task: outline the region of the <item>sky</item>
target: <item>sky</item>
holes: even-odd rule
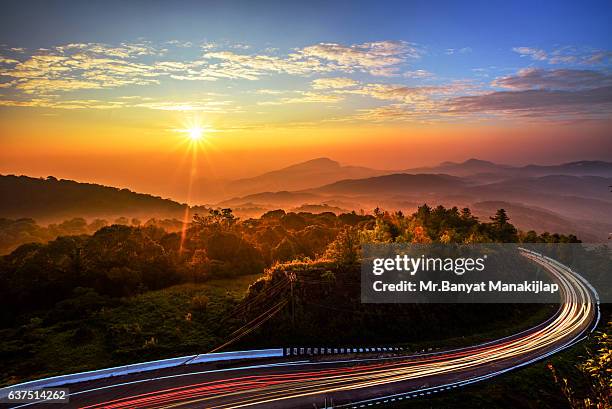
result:
[[[401,169],[475,157],[511,164],[556,163],[578,160],[612,160],[612,29],[612,4],[608,1],[514,1],[280,2],[32,1],[3,1],[0,27],[0,173],[60,177],[107,184],[183,199],[186,195],[185,179],[245,177],[317,157],[330,157],[343,163],[385,169]]]

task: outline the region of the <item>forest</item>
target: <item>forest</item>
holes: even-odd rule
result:
[[[195,215],[186,227],[177,221],[152,219],[146,222],[122,218],[109,225],[105,220],[71,219],[60,224],[41,227],[32,220],[1,220],[4,243],[9,243],[7,231],[19,238],[21,231],[31,231],[37,242],[23,244],[0,259],[0,297],[5,305],[0,314],[0,341],[1,383],[13,383],[29,378],[211,350],[286,345],[310,345],[320,341],[330,345],[348,345],[352,342],[401,345],[416,351],[424,345],[439,347],[463,345],[511,333],[540,322],[552,313],[554,306],[498,304],[484,309],[478,305],[364,305],[359,303],[359,273],[360,245],[369,242],[426,243],[579,243],[577,236],[518,231],[511,223],[509,215],[501,208],[487,220],[480,221],[469,209],[421,206],[412,215],[375,209],[371,214],[297,213],[273,210],[256,219],[238,219],[228,207]],[[74,359],[54,351],[77,351],[85,353],[88,359]]]
[[[205,215],[196,215],[182,234],[180,222],[150,220],[143,224],[138,220],[117,219],[116,224],[108,226],[106,221],[97,219],[88,224],[82,217],[40,228],[32,219],[0,220],[3,243],[30,237],[42,241],[47,237],[60,236],[46,243],[36,242],[21,245],[0,260],[2,298],[9,301],[2,314],[2,322],[9,323],[25,312],[48,308],[70,297],[77,288],[90,290],[107,297],[126,297],[187,282],[197,283],[212,279],[262,273],[275,264],[300,260],[308,264],[320,260],[356,261],[358,255],[341,247],[351,240],[356,248],[361,241],[426,243],[431,242],[483,243],[489,242],[579,242],[576,237],[548,233],[520,232],[510,223],[507,213],[501,208],[489,222],[481,222],[466,209],[422,206],[412,216],[404,216],[401,212],[389,213],[376,208],[373,215],[289,213],[279,210],[267,212],[259,219],[238,220],[229,209],[212,209]]]

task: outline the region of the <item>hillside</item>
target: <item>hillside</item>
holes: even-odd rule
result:
[[[467,183],[460,178],[447,175],[437,174],[402,174],[400,173],[363,179],[343,180],[311,190],[317,193],[344,195],[370,195],[374,194],[395,195],[399,195],[404,194],[411,195],[416,193],[421,194],[426,194],[440,192],[448,193],[461,190]]]
[[[49,177],[45,179],[10,175],[0,175],[0,218],[33,218],[40,222],[51,222],[60,221],[71,217],[104,218],[126,217],[149,218],[153,217],[166,218],[182,218],[186,205],[167,199],[150,195],[133,192],[129,190],[95,184],[77,182]]]
[[[567,218],[548,210],[535,207],[531,207],[515,203],[499,201],[488,201],[486,202],[478,202],[471,205],[472,212],[482,220],[486,220],[496,209],[503,208],[508,212],[514,225],[521,230],[526,231],[533,230],[541,232],[555,232],[563,234],[575,234],[582,240],[586,242],[594,242],[599,241],[604,238],[596,227],[590,226],[586,223]]]
[[[460,163],[454,162],[444,162],[436,166],[415,168],[403,170],[402,173],[426,173],[430,174],[443,173],[458,176],[476,176],[492,178],[527,177],[532,177],[552,175],[593,176],[612,177],[612,162],[598,161],[578,161],[554,165],[540,165],[532,164],[524,166],[514,166],[499,164],[492,162],[473,158]]]
[[[468,207],[475,203],[490,202],[507,204],[517,219],[518,226],[526,230],[572,232],[580,234],[586,241],[606,241],[612,224],[612,198],[608,186],[612,185],[612,178],[597,176],[553,175],[537,176],[503,177],[493,182],[479,182],[471,177],[460,177],[443,174],[412,174],[399,173],[366,178],[342,180],[315,188],[297,191],[266,192],[235,198],[219,203],[223,206],[240,206],[250,202],[259,204],[262,208],[271,209],[277,208],[292,209],[304,204],[317,205],[334,202],[342,204],[341,209],[360,211],[377,207],[412,211],[421,204]],[[476,171],[494,166],[489,162],[472,160],[469,165]],[[457,167],[461,164],[446,164],[447,167]]]
[[[204,201],[219,200],[227,199],[231,197],[249,195],[262,192],[300,190],[316,187],[344,179],[366,178],[392,172],[356,166],[343,166],[339,162],[326,158],[317,158],[252,177],[226,181],[214,180],[201,180],[197,186],[198,194]]]

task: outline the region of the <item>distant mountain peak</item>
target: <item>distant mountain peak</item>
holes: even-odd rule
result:
[[[494,162],[483,160],[475,158],[471,158],[462,162],[458,162],[448,161],[443,162],[438,165],[442,167],[455,166],[476,165],[497,166]]]
[[[463,162],[463,164],[471,164],[490,165],[496,165],[493,162],[479,159],[475,158],[471,158]]]
[[[558,166],[572,166],[576,167],[587,166],[610,166],[611,163],[609,162],[593,160],[594,161],[587,160],[584,160],[580,161],[576,161],[565,163]]]
[[[319,157],[321,158],[316,158],[295,164],[287,167],[281,170],[298,169],[335,169],[341,167],[340,163],[329,158],[325,157]]]

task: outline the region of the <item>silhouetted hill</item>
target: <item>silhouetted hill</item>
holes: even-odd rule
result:
[[[540,177],[533,177],[513,178],[490,184],[486,184],[473,189],[481,191],[491,191],[497,194],[516,194],[543,193],[566,196],[575,196],[593,198],[604,200],[612,200],[612,195],[610,195],[608,186],[612,183],[612,178],[608,178],[596,176],[547,175]]]
[[[558,165],[547,166],[535,165],[530,165],[520,168],[520,172],[523,174],[536,175],[547,175],[557,174],[581,176],[591,175],[593,176],[612,177],[612,162],[596,161],[576,161]]]
[[[405,174],[401,173],[361,179],[343,180],[311,190],[311,192],[340,195],[397,195],[406,194],[411,195],[417,193],[423,194],[436,193],[448,193],[461,190],[467,183],[460,178],[441,174]]]
[[[317,158],[253,177],[229,181],[201,181],[200,194],[206,201],[226,199],[230,197],[244,196],[262,192],[291,191],[307,189],[327,184],[344,179],[356,179],[380,175],[392,172],[355,166],[342,166],[339,162],[326,158]]]
[[[511,217],[511,222],[520,229],[524,231],[534,230],[540,232],[555,232],[563,234],[575,234],[582,240],[586,242],[595,242],[604,240],[607,236],[594,226],[565,217],[554,212],[536,207],[532,207],[517,203],[513,203],[501,201],[487,201],[474,203],[470,207],[474,215],[478,216],[484,221],[499,208],[505,209]]]
[[[587,176],[612,177],[612,163],[600,161],[580,161],[550,166],[532,165],[517,167],[474,158],[461,162],[443,162],[437,166],[413,168],[402,170],[384,170],[355,166],[343,166],[338,162],[328,158],[317,158],[252,177],[234,180],[208,179],[201,179],[194,185],[194,197],[203,202],[216,202],[266,192],[291,191],[299,191],[311,189],[349,179],[362,179],[395,174],[444,174],[463,178],[471,184],[481,184],[497,182],[512,178],[538,177],[552,175]]]
[[[294,206],[318,200],[321,197],[312,193],[281,191],[276,192],[265,192],[234,198],[218,203],[218,206],[225,207],[230,207],[238,205],[243,206],[248,204],[253,205],[260,205],[272,204],[273,206]]]
[[[499,180],[503,178],[516,177],[532,177],[550,175],[597,176],[604,177],[612,177],[612,162],[596,161],[580,161],[572,162],[556,165],[530,165],[519,167],[493,163],[493,162],[476,159],[470,159],[462,163],[450,162],[444,162],[436,166],[430,167],[423,167],[404,170],[403,173],[427,173],[432,174],[443,173],[456,176],[477,176],[481,180]]]
[[[422,173],[435,174],[442,173],[457,176],[465,176],[483,173],[494,173],[505,172],[513,168],[511,166],[496,164],[492,162],[472,158],[461,163],[451,162],[445,162],[433,167],[423,167],[403,170],[403,173]]]
[[[251,202],[261,204],[268,208],[283,208],[287,210],[303,204],[319,204],[342,201],[342,209],[359,211],[363,209],[369,210],[378,207],[395,210],[411,211],[423,202],[432,205],[442,204],[446,206],[468,206],[477,202],[497,202],[512,203],[521,228],[542,231],[546,230],[581,233],[586,240],[606,240],[612,221],[612,198],[608,186],[612,185],[612,178],[595,176],[551,175],[536,177],[509,177],[493,183],[477,181],[470,177],[460,177],[441,174],[407,174],[401,173],[358,179],[342,180],[316,188],[298,191],[268,192],[240,197],[220,203],[224,206],[233,206]],[[490,162],[471,160],[471,164],[477,169],[492,166]]]
[[[0,175],[0,217],[11,218],[19,218],[30,217],[40,221],[52,221],[61,220],[75,216],[111,218],[120,216],[149,218],[153,217],[168,218],[176,217],[181,218],[184,213],[185,205],[166,199],[146,194],[136,193],[129,190],[87,183],[81,183],[70,180],[59,180],[53,177],[45,179],[10,175]]]

